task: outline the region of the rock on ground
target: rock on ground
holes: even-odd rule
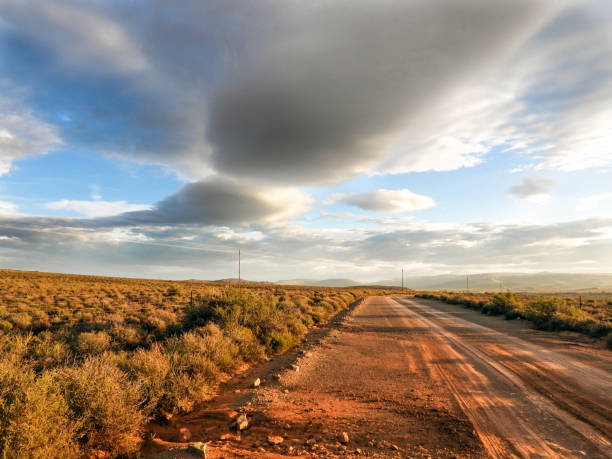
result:
[[[283,437],[279,436],[274,436],[270,435],[267,440],[270,444],[275,445],[281,444],[284,440]]]

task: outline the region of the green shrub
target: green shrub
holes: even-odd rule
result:
[[[287,331],[277,331],[270,333],[268,340],[267,345],[272,352],[277,353],[281,353],[293,347],[297,344],[298,340],[297,338]]]
[[[38,458],[71,458],[80,456],[78,444],[74,441],[76,424],[70,420],[68,407],[56,383],[47,375],[36,378],[33,371],[19,362],[3,358],[0,362],[0,450],[5,458],[21,458],[25,457]]]
[[[82,365],[74,367],[64,367],[53,371],[53,376],[69,406],[72,419],[76,422],[79,439],[87,448],[104,450],[116,455],[133,453],[138,450],[140,442],[139,437],[146,419],[140,407],[142,403],[142,389],[122,372],[109,356],[89,357]]]
[[[611,325],[590,321],[587,326],[587,333],[589,336],[597,338],[605,336],[612,330],[612,325]]]
[[[189,355],[177,349],[166,353],[172,369],[167,377],[165,397],[161,400],[160,409],[170,413],[191,411],[196,405],[208,399],[212,394],[218,379],[218,367],[204,355]]]
[[[507,311],[506,311],[504,315],[505,319],[508,320],[514,320],[520,318],[522,318],[522,316],[519,310],[517,309],[511,309]]]
[[[172,369],[170,361],[159,344],[155,344],[149,349],[137,349],[129,358],[125,358],[120,361],[119,365],[129,376],[133,380],[142,388],[143,397],[142,406],[145,412],[157,415],[162,407],[166,408],[166,411],[171,411],[165,402],[168,398],[168,383],[169,375]]]
[[[135,328],[131,326],[123,325],[114,325],[110,331],[114,341],[121,347],[127,349],[135,349],[138,345],[142,344],[142,335],[140,331]]]
[[[46,368],[62,364],[68,361],[72,355],[69,345],[60,337],[48,331],[46,331],[34,336],[29,344],[27,357],[35,361],[39,369]]]
[[[235,342],[238,347],[238,351],[241,358],[246,361],[253,361],[258,360],[263,357],[263,348],[259,343],[254,334],[251,330],[245,327],[239,326],[229,331],[229,337]]]
[[[181,296],[183,295],[183,293],[181,289],[177,286],[176,285],[172,285],[167,289],[166,294],[168,297]]]
[[[24,312],[12,314],[7,318],[13,325],[16,328],[23,330],[27,329],[32,323],[32,317],[28,313]]]
[[[218,318],[218,312],[216,308],[210,304],[207,300],[199,299],[194,305],[190,306],[185,309],[184,324],[184,328],[189,329],[204,326],[211,321]]]
[[[79,334],[77,341],[76,348],[79,353],[86,355],[91,355],[100,354],[107,350],[110,346],[111,340],[110,336],[105,331],[101,331],[97,332],[84,332]]]

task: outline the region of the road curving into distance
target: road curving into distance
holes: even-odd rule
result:
[[[612,457],[612,353],[603,349],[598,352],[570,340],[558,340],[522,326],[517,327],[498,317],[483,316],[457,306],[422,299],[399,297],[372,302],[386,308],[382,312],[389,327],[403,327],[418,331],[406,350],[409,360],[414,360],[415,352],[429,370],[432,380],[444,381],[472,424],[489,454],[494,457]]]

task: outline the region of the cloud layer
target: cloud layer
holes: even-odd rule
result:
[[[366,210],[380,212],[399,213],[426,209],[435,206],[435,201],[430,197],[416,194],[407,189],[395,190],[380,189],[373,192],[365,193],[337,194],[332,195],[327,202],[329,203],[340,202]]]
[[[105,202],[94,187],[92,200],[48,198],[47,210],[75,212],[85,218],[28,217],[4,195],[0,204],[0,259],[6,266],[48,269],[103,272],[103,266],[122,265],[124,274],[153,270],[163,277],[183,274],[214,259],[216,267],[233,264],[233,246],[242,245],[260,265],[254,278],[296,277],[305,271],[359,278],[360,271],[380,272],[382,277],[408,259],[418,270],[548,270],[572,260],[577,269],[610,270],[611,222],[607,217],[550,224],[477,222],[461,224],[419,222],[405,216],[343,216],[347,224],[324,213],[320,219],[303,217],[315,203],[304,189],[325,203],[339,202],[368,211],[392,214],[432,208],[434,199],[395,187],[377,175],[453,170],[475,166],[496,156],[527,175],[506,194],[538,203],[548,199],[555,182],[541,176],[589,168],[607,171],[612,167],[612,15],[607,1],[459,0],[340,0],[311,3],[295,1],[186,0],[181,3],[151,0],[145,10],[139,1],[0,0],[0,175],[8,173],[13,163],[27,157],[62,150],[163,166],[183,178],[185,185],[153,205],[133,204],[128,196]],[[378,184],[349,194],[335,194],[332,186],[362,174]],[[608,192],[584,199],[583,207],[593,209],[609,200]],[[417,190],[409,175],[393,183]],[[453,203],[444,193],[444,176],[435,199]],[[277,272],[286,267],[296,275]],[[122,250],[108,251],[109,244]]]
[[[62,199],[62,200],[50,202],[44,206],[49,209],[72,212],[76,213],[80,216],[89,217],[100,217],[116,215],[121,213],[128,212],[148,210],[151,206],[139,204],[131,204],[124,201],[107,201],[99,200],[89,201]]]
[[[0,70],[8,79],[26,84],[30,93],[27,103],[54,124],[65,143],[92,152],[106,152],[138,161],[167,165],[196,180],[214,173],[288,185],[332,183],[373,169],[395,172],[451,169],[476,165],[484,153],[505,142],[516,143],[517,126],[489,126],[490,135],[480,132],[483,120],[503,119],[513,113],[511,106],[526,107],[533,85],[527,79],[536,73],[552,79],[555,63],[566,54],[568,44],[543,38],[530,44],[525,59],[529,75],[508,74],[499,85],[489,84],[507,71],[517,51],[561,10],[560,2],[519,0],[498,2],[437,0],[320,2],[313,6],[297,2],[181,2],[180,6],[158,1],[149,5],[145,16],[139,4],[116,1],[100,2],[40,1],[26,4],[12,0],[0,1],[0,33],[5,58]],[[582,78],[606,70],[604,63],[592,68],[597,56],[581,56]],[[588,23],[578,26],[574,42],[587,44],[598,37]],[[530,131],[530,142],[559,140],[568,130],[551,132]],[[579,100],[601,100],[602,86],[575,95]],[[600,132],[603,104],[592,116],[593,138]],[[544,163],[553,167],[569,167],[552,158]],[[599,152],[592,165],[608,161]],[[482,106],[482,100],[500,99]]]
[[[72,228],[69,221],[36,221],[12,218],[0,220],[0,246],[5,264],[17,268],[66,270],[72,266],[78,266],[80,270],[104,273],[107,266],[113,266],[114,273],[136,275],[146,267],[148,275],[163,277],[181,277],[190,272],[192,276],[215,277],[222,273],[233,273],[235,261],[235,245],[239,244],[245,254],[246,276],[253,279],[276,279],[307,272],[314,276],[330,277],[340,272],[356,279],[372,279],[372,272],[382,279],[394,275],[399,265],[416,274],[447,272],[520,271],[567,271],[567,260],[572,260],[571,272],[612,272],[612,219],[596,218],[549,224],[508,223],[432,224],[415,221],[398,220],[395,228],[388,225],[364,229],[308,229],[293,225],[269,226],[237,232],[223,227],[192,225],[172,228],[152,225],[119,229],[96,226]],[[23,255],[34,250],[39,254],[36,260]],[[109,244],[120,245],[121,250],[109,250]]]
[[[19,99],[19,89],[12,85],[0,80],[0,137],[0,175],[4,175],[10,171],[13,162],[31,155],[43,154],[59,148],[62,144],[56,127],[37,118],[31,111],[23,106],[23,101]]]

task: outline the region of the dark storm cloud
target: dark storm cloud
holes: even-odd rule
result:
[[[197,179],[216,169],[225,175],[262,179],[285,184],[321,183],[348,177],[376,164],[385,152],[390,138],[432,101],[443,98],[446,90],[477,74],[522,37],[551,2],[520,0],[493,3],[485,0],[340,1],[311,4],[294,1],[231,2],[224,1],[151,2],[144,11],[141,3],[116,1],[96,2],[0,0],[2,60],[0,70],[4,76],[29,88],[28,102],[45,121],[58,125],[61,137],[70,145],[89,151],[117,154],[137,160],[170,165]]]
[[[215,166],[225,173],[259,177],[291,183],[297,181],[322,182],[349,176],[372,166],[385,151],[387,139],[405,123],[434,100],[441,98],[450,86],[476,74],[522,32],[542,8],[542,2],[530,2],[439,1],[333,2],[296,8],[295,3],[278,15],[284,18],[276,32],[248,51],[249,56],[238,62],[228,82],[216,91],[210,115],[209,132]]]

